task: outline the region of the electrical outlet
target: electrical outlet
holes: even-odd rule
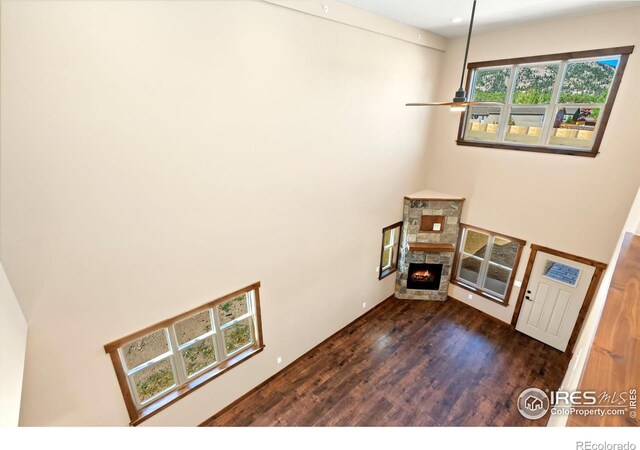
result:
[[[279,366],[282,362],[282,358],[283,357],[279,356],[277,358],[277,363]]]
[[[473,299],[473,295],[472,294],[468,294],[468,299],[471,300]]]
[[[366,302],[362,302],[364,303],[362,305],[363,309],[366,308]]]

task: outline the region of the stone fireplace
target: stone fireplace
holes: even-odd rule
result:
[[[445,301],[447,297],[449,283],[459,231],[460,217],[464,198],[431,191],[422,191],[405,197],[403,212],[403,231],[400,243],[395,293],[396,297],[404,299]]]

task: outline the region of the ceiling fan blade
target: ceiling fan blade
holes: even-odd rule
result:
[[[430,103],[408,103],[404,106],[450,106],[455,104],[452,102],[432,102]]]
[[[496,102],[467,102],[466,101],[465,106],[504,106],[504,103]]]
[[[503,106],[503,103],[495,102],[432,102],[428,103],[408,103],[404,106],[458,106],[462,107],[471,106]]]

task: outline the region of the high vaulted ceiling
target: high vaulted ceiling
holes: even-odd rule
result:
[[[551,19],[585,14],[640,5],[640,1],[631,0],[485,0],[478,0],[473,30],[486,31],[544,19]],[[418,27],[448,37],[463,36],[467,33],[473,0],[341,0],[342,2],[395,20],[399,22]],[[463,19],[456,24],[451,21],[455,18]]]

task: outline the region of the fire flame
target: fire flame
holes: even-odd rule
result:
[[[427,279],[431,277],[432,275],[430,271],[429,270],[426,270],[422,271],[417,271],[412,274],[412,278],[417,279]]]

